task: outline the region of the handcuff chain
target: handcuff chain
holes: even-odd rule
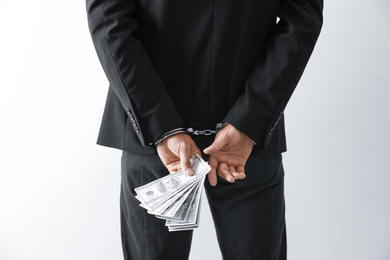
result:
[[[210,136],[208,135],[216,134],[222,127],[222,123],[218,123],[215,130],[208,129],[202,130],[193,130],[193,128],[188,128],[187,131],[188,134],[197,135],[201,135]]]

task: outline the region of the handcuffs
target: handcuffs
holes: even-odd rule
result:
[[[229,123],[225,122],[224,123],[220,123],[216,124],[216,128],[214,130],[210,129],[200,130],[195,130],[191,127],[192,128],[177,128],[167,132],[159,139],[154,143],[151,143],[151,145],[156,145],[160,143],[165,139],[173,135],[181,133],[185,133],[191,135],[197,135],[195,136],[201,135],[210,136],[208,135],[216,134],[224,127]]]

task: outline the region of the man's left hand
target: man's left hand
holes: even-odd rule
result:
[[[244,166],[253,148],[253,143],[251,139],[232,125],[229,124],[218,132],[213,143],[203,151],[206,154],[210,154],[208,162],[211,167],[211,169],[208,175],[208,180],[213,187],[217,184],[217,172],[219,176],[232,183],[237,179],[241,179],[245,178]]]

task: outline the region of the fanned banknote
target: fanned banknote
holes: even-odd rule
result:
[[[211,168],[199,155],[194,155],[190,161],[195,174],[188,176],[181,170],[151,182],[145,185],[135,188],[137,194],[136,198],[141,202],[140,206],[146,209],[149,214],[153,214],[158,218],[166,220],[166,225],[170,231],[178,231],[194,229],[199,225],[200,204],[205,177]]]

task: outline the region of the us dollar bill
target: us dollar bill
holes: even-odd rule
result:
[[[137,188],[134,189],[137,194],[137,198],[146,209],[152,210],[156,208],[162,204],[168,199],[172,197],[176,193],[183,190],[186,186],[194,182],[198,181],[209,172],[210,166],[197,154],[190,159],[194,174],[191,176],[186,175],[183,170],[177,172],[163,177],[159,179]]]
[[[174,216],[174,215],[178,209],[184,202],[186,198],[190,193],[196,186],[197,182],[194,182],[185,189],[182,190],[172,197],[168,199],[162,204],[156,208],[152,210],[148,210],[148,213],[156,215],[165,216],[169,217],[170,216]]]
[[[201,196],[199,199],[198,206],[194,205],[191,209],[187,217],[191,220],[186,220],[181,223],[177,221],[172,221],[168,226],[169,231],[180,231],[191,230],[198,227],[199,225],[200,216],[200,212]]]
[[[177,229],[186,229],[192,227],[196,227],[199,220],[200,207],[200,203],[202,194],[202,190],[204,181],[204,177],[202,179],[197,186],[196,198],[193,200],[189,207],[189,211],[186,218],[182,223],[182,221],[168,220],[166,222],[166,226],[168,226],[170,230]]]
[[[137,194],[135,197],[141,202],[140,206],[146,209],[149,214],[153,214],[158,218],[166,220],[166,225],[169,231],[182,231],[194,229],[199,226],[200,207],[204,181],[211,168],[198,154],[191,158],[191,162],[194,172],[192,176],[185,175],[183,171],[179,171],[156,180],[135,189]]]

